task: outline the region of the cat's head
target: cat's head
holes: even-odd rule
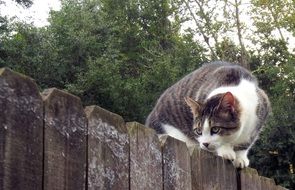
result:
[[[194,120],[193,125],[193,130],[196,138],[200,144],[201,148],[205,149],[209,151],[214,151],[222,145],[231,141],[235,138],[235,133],[239,130],[240,126],[240,108],[238,100],[235,98],[231,92],[225,92],[227,93],[218,94],[209,98],[203,104],[190,98],[185,98],[186,103],[190,108],[193,115]]]

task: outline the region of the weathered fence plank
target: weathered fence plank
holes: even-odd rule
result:
[[[259,179],[261,183],[261,190],[267,189],[268,190],[275,190],[277,189],[275,183],[273,179],[268,178],[261,176],[260,175],[260,179]]]
[[[278,185],[276,188],[276,190],[288,190],[288,189]]]
[[[162,175],[163,177],[162,166],[162,157],[161,146],[158,137],[153,129],[144,126],[135,122],[127,123],[127,127],[130,141],[130,190],[162,190],[163,186],[163,182]]]
[[[250,168],[246,168],[242,170],[241,169],[240,176],[241,186],[241,190],[263,190],[265,189],[261,188],[261,184],[260,177],[255,169]]]
[[[129,141],[127,131],[124,120],[121,116],[114,114],[97,106],[91,106],[84,108],[88,119],[88,184],[88,189],[115,190],[125,190],[129,189]]]
[[[183,142],[168,136],[165,141],[163,141],[163,176],[164,190],[190,190],[192,189],[191,185],[191,172],[190,155],[187,147],[185,143]]]
[[[214,169],[217,169],[217,177],[219,180],[219,184],[220,190],[225,190],[223,189],[230,190],[236,190],[238,186],[237,177],[238,174],[232,162],[228,160],[226,160],[220,157],[216,156],[214,156],[211,152],[210,155],[215,157],[216,160],[217,158],[217,167]]]
[[[15,73],[8,69],[0,69],[0,190],[38,189],[93,190],[138,190],[175,190],[287,190],[280,186],[276,186],[274,180],[259,176],[255,169],[246,168],[237,172],[232,163],[196,147],[189,151],[185,143],[164,134],[159,140],[154,130],[135,122],[127,124],[127,129],[122,117],[96,106],[90,106],[83,109],[80,99],[68,93],[55,89],[44,90],[41,97],[34,81],[28,77]]]
[[[76,190],[85,189],[86,181],[86,145],[87,123],[85,113],[79,98],[65,92],[55,89],[47,89],[42,94],[44,102],[44,108],[45,112],[44,119],[45,126],[44,133],[44,190],[53,189],[74,189]]]
[[[191,159],[191,170],[192,186],[192,190],[203,190],[203,177],[201,171],[201,165],[202,165],[200,157],[201,157],[201,152],[200,148],[196,146],[193,150],[192,152]]]
[[[43,103],[37,87],[34,81],[27,77],[7,69],[0,69],[0,189],[3,190],[42,189],[42,161],[43,145],[42,141],[43,137]]]
[[[237,176],[235,168],[234,169],[233,164],[228,161],[214,155],[206,151],[201,150],[197,147],[193,150],[191,159],[192,175],[192,189],[195,190],[225,190],[223,189],[230,190],[236,190],[238,185],[237,182]]]

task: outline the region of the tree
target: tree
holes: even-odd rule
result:
[[[20,5],[21,5],[26,8],[30,8],[28,7],[32,6],[33,2],[32,0],[12,0],[14,1]],[[2,0],[0,0],[0,4],[6,3]]]
[[[15,1],[19,4],[27,8],[29,8],[33,3],[33,1],[31,0],[13,0]]]
[[[259,0],[251,1],[251,17],[255,27],[247,28],[243,19],[242,14],[248,13],[244,10],[245,5],[244,1],[238,0],[215,1],[209,0],[164,0],[160,1],[152,0],[62,0],[62,6],[60,11],[51,11],[49,20],[50,26],[38,28],[30,24],[12,22],[6,18],[0,19],[0,66],[8,66],[34,78],[41,88],[56,87],[69,91],[81,97],[85,105],[96,104],[121,115],[128,121],[133,120],[143,122],[155,103],[157,99],[164,90],[188,73],[199,67],[201,63],[214,59],[218,59],[241,64],[249,63],[251,69],[258,78],[260,85],[268,94],[272,103],[273,112],[265,129],[250,153],[251,163],[263,175],[274,177],[277,182],[289,188],[294,190],[294,114],[295,110],[294,99],[295,72],[294,64],[295,56],[289,45],[289,41],[285,34],[287,30],[291,36],[295,34],[294,1],[277,1]],[[188,17],[192,19],[196,26],[183,31],[183,26]],[[248,46],[244,44],[246,39],[251,40],[252,45]]]
[[[42,88],[55,87],[68,90],[80,96],[85,104],[96,104],[122,115],[127,120],[135,120],[143,122],[159,95],[170,85],[184,75],[198,67],[200,63],[207,60],[203,53],[205,50],[194,41],[192,34],[180,35],[180,27],[181,21],[176,10],[176,5],[167,0],[161,2],[144,0],[136,1],[132,0],[124,1],[108,0],[98,1],[63,0],[61,11],[51,11],[49,21],[51,25],[41,28],[37,28],[29,24],[19,23],[10,26],[13,31],[2,40],[6,54],[3,63],[16,70],[33,77]]]
[[[254,13],[253,16],[254,23],[257,28],[257,31],[261,34],[266,38],[273,32],[276,31],[279,33],[279,37],[281,41],[286,41],[283,32],[284,29],[291,29],[290,25],[295,22],[291,21],[292,15],[294,15],[294,9],[290,8],[294,6],[294,2],[290,1],[286,1],[278,0],[280,1],[258,0],[253,0],[252,2],[253,6],[252,11]],[[291,22],[289,22],[290,19]]]
[[[290,54],[285,41],[273,39],[269,39],[267,43],[265,41],[259,50],[260,54],[252,57],[252,61],[255,62],[256,68],[254,72],[257,76],[263,89],[266,89],[272,103],[272,113],[267,124],[258,141],[254,146],[250,153],[251,165],[258,170],[260,174],[266,176],[274,178],[276,182],[290,189],[295,189],[294,166],[295,155],[294,152],[295,143],[294,139],[295,135],[295,129],[294,131],[295,122],[293,114],[295,110],[295,80],[294,55]]]
[[[295,157],[294,152],[295,143],[294,140],[295,132],[294,130],[295,122],[293,114],[295,110],[295,90],[295,71],[294,60],[295,56],[288,46],[289,40],[286,35],[288,31],[294,34],[291,27],[294,22],[291,18],[294,12],[293,7],[294,3],[290,1],[264,1],[258,0],[252,2],[252,16],[256,29],[252,39],[256,49],[253,48],[251,59],[251,65],[260,82],[261,86],[266,89],[272,103],[272,108],[273,112],[265,129],[262,133],[260,138],[250,153],[253,167],[257,168],[260,174],[274,178],[276,182],[290,189],[295,189],[294,164]]]
[[[237,0],[231,1],[228,0],[226,1],[196,0],[192,1],[184,0],[180,0],[187,9],[191,18],[194,22],[195,26],[195,33],[201,35],[205,44],[206,44],[210,51],[211,59],[216,60],[220,59],[223,60],[228,60],[224,57],[219,57],[220,49],[218,46],[227,41],[233,41],[233,35],[237,37],[239,42],[238,44],[234,44],[239,52],[239,62],[235,62],[241,65],[246,68],[250,68],[248,61],[248,54],[245,46],[243,40],[246,36],[244,34],[244,24],[241,20],[240,17],[242,11],[240,9],[242,2]]]
[[[11,29],[9,29],[9,21],[7,17],[0,14],[0,42],[2,42],[3,38],[5,38],[10,35]],[[2,43],[0,43],[0,67],[2,67],[6,65],[4,62],[7,56],[7,53],[4,48]],[[28,8],[34,3],[30,0],[15,0],[17,3],[25,7],[26,8]],[[0,5],[5,3],[4,1],[0,0]]]
[[[128,120],[135,120],[143,122],[148,113],[152,108],[157,98],[167,87],[188,72],[196,68],[205,58],[201,52],[205,51],[192,40],[193,36],[189,34],[184,36],[180,36],[177,17],[174,23],[167,18],[173,15],[173,5],[168,3],[168,1],[148,1],[144,0],[138,1],[122,1],[106,0],[102,2],[100,12],[107,33],[102,43],[106,45],[101,56],[93,57],[87,61],[88,70],[80,75],[78,82],[69,86],[69,90],[79,95],[89,104],[95,103],[100,105],[122,115]]]
[[[215,45],[216,47],[216,52],[218,56],[221,60],[229,62],[238,64],[241,63],[242,55],[241,57],[241,52],[239,48],[233,41],[228,38],[224,38],[223,41],[222,41]]]
[[[235,0],[233,5],[235,9],[235,17],[234,15],[235,21],[235,25],[237,30],[237,34],[239,41],[241,55],[241,59],[240,64],[244,67],[248,69],[250,68],[248,61],[247,51],[246,50],[245,46],[243,42],[242,30],[242,24],[240,18],[240,11],[239,7],[241,6],[242,1],[240,0]]]

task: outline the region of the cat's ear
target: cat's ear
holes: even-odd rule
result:
[[[201,108],[202,105],[198,102],[189,97],[185,97],[184,99],[186,103],[190,108],[192,113],[193,113],[194,117],[198,117],[200,112]]]
[[[226,92],[221,99],[219,104],[218,108],[222,110],[234,112],[235,111],[235,107],[236,101],[235,103],[235,98],[231,92]]]

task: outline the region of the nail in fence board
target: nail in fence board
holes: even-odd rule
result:
[[[162,157],[161,146],[158,137],[153,129],[144,126],[136,122],[127,123],[127,127],[130,141],[130,190],[162,190],[163,186],[162,173]]]
[[[223,189],[230,190],[237,190],[237,174],[235,169],[232,163],[228,161],[214,155],[206,151],[201,150],[197,147],[193,150],[191,159],[192,175],[192,189],[195,190],[225,190]]]
[[[33,190],[42,189],[42,154],[43,146],[42,142],[43,136],[43,104],[36,85],[32,79],[7,69],[0,69],[0,190],[17,190],[28,189]]]
[[[55,189],[70,189],[81,190],[85,189],[86,179],[86,146],[87,120],[81,102],[79,98],[68,93],[55,89],[47,89],[42,94],[44,102],[44,107],[45,113],[44,117],[45,121],[44,142],[44,190]]]
[[[88,190],[129,190],[129,141],[125,123],[122,117],[96,106],[89,106],[84,109],[88,119]]]
[[[163,181],[164,185],[164,190],[189,190],[192,188],[191,185],[191,170],[190,157],[188,149],[185,143],[169,136],[168,136],[165,141],[162,148],[163,160],[163,173],[164,177]]]

